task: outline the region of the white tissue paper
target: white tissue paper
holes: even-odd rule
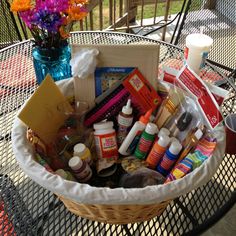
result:
[[[97,63],[97,62],[96,58],[99,53],[99,51],[98,50],[94,48],[94,49],[83,48],[80,50],[75,54],[73,56],[70,62],[70,63],[72,70],[72,76],[74,77],[78,77],[82,79],[83,79],[87,78],[90,74],[94,73]]]

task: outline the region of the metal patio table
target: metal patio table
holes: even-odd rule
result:
[[[194,235],[208,228],[225,214],[231,207],[234,203],[236,198],[235,189],[236,164],[234,155],[225,155],[223,161],[218,170],[209,182],[205,185],[191,192],[172,201],[161,215],[146,222],[124,225],[111,225],[103,223],[95,222],[76,216],[69,212],[54,194],[43,188],[26,176],[15,161],[11,146],[11,129],[14,118],[25,100],[30,97],[37,87],[35,80],[34,69],[31,54],[33,45],[32,41],[28,40],[11,46],[0,51],[0,98],[1,96],[0,109],[1,113],[0,120],[0,162],[1,166],[0,177],[0,232],[6,232],[7,235],[94,235]],[[155,43],[160,45],[160,55],[159,62],[162,63],[170,58],[174,58],[178,59],[183,58],[183,50],[167,43],[154,40],[144,37],[130,34],[103,32],[75,32],[71,34],[70,43],[81,44],[142,44]],[[235,82],[233,78],[225,80],[223,76],[219,84],[225,88],[231,91],[232,96],[224,102],[223,111],[224,116],[231,112],[235,112],[235,93],[234,86]],[[205,73],[214,71],[213,76],[222,76],[216,67],[207,64],[204,69]]]

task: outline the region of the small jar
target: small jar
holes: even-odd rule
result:
[[[71,158],[68,164],[69,164],[70,169],[71,168],[74,175],[78,180],[79,182],[84,183],[89,181],[92,176],[92,171],[87,162],[83,161],[80,157],[75,156]]]
[[[55,171],[55,175],[56,174],[63,178],[64,179],[72,181],[76,181],[76,180],[73,176],[69,171],[66,171],[62,169],[59,169]]]
[[[113,122],[111,121],[107,121],[109,122],[100,122],[93,125],[94,131],[95,129],[94,133],[96,152],[99,158],[106,158],[118,160],[118,150],[116,137],[116,133],[113,127]]]
[[[79,156],[82,160],[87,162],[90,166],[93,164],[91,157],[91,153],[89,149],[82,143],[79,143],[75,145],[73,149],[74,153],[72,154],[75,156]]]

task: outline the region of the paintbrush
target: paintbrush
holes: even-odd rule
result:
[[[156,123],[159,129],[161,129],[171,118],[178,110],[180,104],[184,98],[184,96],[182,92],[178,89],[176,89],[170,91],[167,97],[163,102],[157,114],[156,119]]]

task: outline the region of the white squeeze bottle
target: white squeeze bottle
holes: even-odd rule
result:
[[[135,123],[126,137],[123,142],[118,151],[120,154],[125,156],[129,155],[133,153],[139,140],[141,134],[144,129],[149,121],[152,112],[151,108],[149,111],[147,111],[145,115],[140,117],[141,118],[137,121]]]
[[[132,100],[128,99],[127,104],[124,106],[123,107],[121,112],[119,113],[117,121],[118,121],[118,125],[117,140],[118,146],[120,146],[123,142],[129,131],[130,126],[131,127],[133,120],[132,110],[133,110],[131,106],[131,101]]]

